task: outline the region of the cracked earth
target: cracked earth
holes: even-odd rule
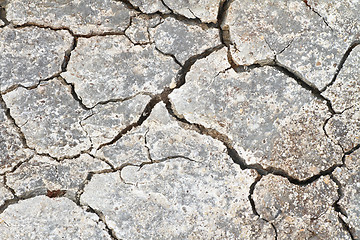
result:
[[[360,239],[360,2],[356,0],[266,0],[262,1],[248,0],[65,0],[0,0],[0,239],[264,239]]]

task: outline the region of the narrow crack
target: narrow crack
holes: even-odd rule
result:
[[[9,170],[4,172],[1,174],[0,175],[4,175],[4,176],[10,173],[12,173],[16,171],[20,166],[30,161],[34,156],[35,155],[32,155],[30,156],[24,160],[19,162]]]
[[[194,14],[190,8],[188,8],[189,12],[195,17],[193,18],[189,18],[177,13],[166,4],[164,0],[161,0],[162,4],[170,11],[170,14],[168,14],[160,13],[161,16],[165,18],[170,17],[172,17],[179,21],[192,25],[197,25],[203,28],[205,26],[209,28],[217,28],[217,24],[210,22],[203,22]]]
[[[5,203],[1,205],[0,208],[0,214],[2,214],[10,205],[18,203],[21,199],[16,195],[15,190],[8,186],[7,183],[7,177],[5,174],[3,177],[3,183],[6,189],[10,191],[13,196],[13,198],[12,199],[8,199],[3,202]]]
[[[78,123],[85,134],[87,139],[90,141],[90,146],[87,150],[86,152],[89,156],[90,154],[90,153],[93,149],[94,148],[94,144],[91,136],[84,126],[83,125],[82,121],[83,121],[85,120],[80,120]],[[94,115],[93,111],[90,115],[85,118],[86,119]]]
[[[175,55],[170,53],[166,53],[162,51],[155,45],[155,50],[156,50],[160,53],[165,56],[169,56],[169,57],[173,58],[173,59],[175,62],[176,63],[181,67],[183,67],[183,66],[180,62],[176,57]]]
[[[92,137],[88,131],[86,129],[83,124],[84,121],[97,114],[99,113],[93,111],[93,109],[97,106],[101,105],[105,105],[109,103],[114,103],[123,102],[134,98],[137,96],[142,95],[154,97],[149,93],[143,93],[139,92],[132,96],[126,97],[128,98],[118,99],[111,99],[104,101],[99,102],[92,107],[90,109],[91,113],[87,116],[84,119],[80,120],[79,124],[84,132],[86,133],[86,135],[90,141],[91,143],[90,149],[86,150],[86,153],[90,155],[90,152],[93,150],[94,146]],[[136,124],[137,123],[133,123],[129,125]],[[106,160],[104,159],[99,159],[104,161]],[[108,163],[109,165],[109,162],[105,162]]]
[[[349,233],[351,239],[353,240],[357,240],[354,236],[351,229],[350,228],[348,224],[344,221],[340,215],[338,217],[339,222],[343,225],[342,226],[344,229],[345,230]]]
[[[201,22],[200,18],[198,18],[194,12],[189,8],[187,8],[191,14],[192,14],[194,19],[196,19],[196,20]],[[163,1],[164,0],[162,0],[162,1]]]
[[[331,114],[331,116],[325,120],[322,128],[324,133],[327,138],[331,140],[331,142],[332,142],[336,145],[340,147],[345,154],[345,151],[341,144],[340,144],[331,138],[326,129],[326,127],[329,122],[336,114]]]
[[[75,33],[71,28],[64,26],[59,27],[55,27],[50,25],[41,24],[33,22],[29,22],[19,25],[14,25],[13,27],[17,29],[19,29],[29,27],[36,27],[44,29],[49,29],[55,31],[63,31],[61,30],[68,31],[77,41],[79,37],[80,38],[90,38],[100,36],[115,36],[119,35],[121,36],[125,35],[125,32],[123,31],[114,31],[106,32],[108,31],[96,33],[80,34]]]
[[[70,92],[73,98],[79,105],[82,109],[86,110],[90,110],[96,106],[96,103],[94,107],[87,107],[83,102],[80,96],[78,96],[75,90],[75,85],[72,83],[67,82],[65,78],[61,77],[59,77],[59,78],[63,84],[70,87]]]
[[[87,205],[86,204],[87,210],[85,211],[90,212],[96,214],[101,222],[104,224],[107,232],[111,238],[111,239],[115,240],[119,240],[118,239],[114,230],[109,227],[105,220],[105,215],[100,211],[96,210],[91,207]],[[80,205],[79,205],[80,207],[82,206]]]
[[[251,185],[249,191],[249,193],[248,198],[251,205],[252,210],[253,214],[257,216],[261,219],[270,224],[274,230],[275,236],[274,235],[275,240],[279,239],[278,238],[278,235],[277,230],[274,224],[275,223],[272,223],[266,219],[262,218],[256,209],[255,201],[254,201],[252,197],[257,183],[261,180],[263,176],[261,175],[259,175]]]
[[[150,38],[151,37],[148,37],[148,41],[146,42],[140,43],[142,42],[135,42],[130,38],[132,37],[128,36],[125,32],[124,36],[135,46],[142,46],[151,45],[155,43],[151,41]]]
[[[337,211],[338,215],[338,219],[342,226],[344,230],[346,230],[349,234],[352,240],[355,240],[352,229],[350,228],[349,224],[344,221],[341,216],[349,217],[348,216],[348,215],[344,209],[339,205],[339,201],[343,198],[344,194],[342,188],[342,186],[339,180],[332,174],[330,174],[330,177],[332,181],[334,181],[337,186],[338,199],[334,202],[333,207],[336,213]],[[344,156],[345,158],[345,155]]]
[[[325,91],[334,84],[340,72],[349,56],[352,51],[356,46],[360,45],[360,40],[355,40],[357,41],[352,42],[349,47],[344,54],[339,63],[337,66],[336,72],[335,73],[330,83],[326,85],[323,89],[320,90],[320,92],[324,92]]]
[[[77,38],[87,38],[107,36],[126,36],[124,31],[119,31],[121,32],[105,32],[99,33],[83,34],[75,34],[73,35]]]
[[[130,18],[128,26],[125,28],[123,32],[126,37],[132,42],[130,38],[126,35],[126,31],[130,28],[133,23],[133,19],[141,15],[141,13],[137,13],[136,15],[132,16],[130,16]]]
[[[97,159],[107,164],[110,168],[111,169],[113,170],[111,171],[116,171],[116,169],[114,165],[112,164],[107,160],[103,158],[96,156],[91,153],[87,153],[87,154],[95,159]],[[94,172],[94,174],[98,174],[98,172]]]
[[[292,38],[290,42],[281,50],[276,54],[281,54],[282,53],[288,48],[289,48],[294,41],[295,40],[295,36],[294,38]],[[266,42],[269,46],[270,47],[269,43],[266,41]]]
[[[123,3],[129,10],[133,10],[139,13],[145,14],[147,13],[143,13],[140,9],[140,8],[135,6],[127,0],[115,0],[115,1]]]
[[[75,194],[75,202],[77,205],[81,205],[80,202],[81,197],[84,192],[84,190],[87,185],[91,180],[94,175],[99,174],[101,174],[115,172],[117,171],[111,165],[111,169],[106,169],[94,172],[88,172],[88,173],[85,179],[79,187]]]
[[[153,97],[154,97],[152,93],[148,92],[139,92],[135,94],[124,98],[118,98],[110,99],[103,101],[101,101],[97,103],[93,106],[90,108],[92,109],[96,107],[97,106],[101,105],[105,105],[109,103],[115,103],[124,102],[135,98],[140,95],[148,96]]]
[[[9,120],[19,136],[22,143],[23,147],[28,149],[33,150],[33,149],[28,146],[27,141],[24,134],[21,129],[17,124],[15,120],[12,116],[10,112],[10,108],[8,107],[6,103],[3,99],[1,93],[0,96],[0,104],[2,104],[3,105],[5,110],[5,114],[8,120]]]
[[[66,51],[64,56],[64,60],[61,66],[61,73],[62,73],[67,71],[67,67],[69,63],[72,51],[77,47],[78,39],[78,38],[73,36],[73,41],[71,47]]]
[[[195,160],[185,156],[181,155],[175,155],[173,156],[169,156],[159,159],[155,160],[151,160],[151,162],[143,162],[139,165],[140,169],[146,165],[149,165],[159,163],[165,162],[169,160],[176,159],[184,159],[188,161],[195,162],[199,162]]]
[[[324,17],[320,15],[320,13],[315,10],[308,2],[308,0],[302,0],[309,9],[319,16],[327,27],[328,27],[333,31],[332,27],[329,25],[326,19],[325,17],[324,19]]]
[[[70,28],[66,27],[54,27],[50,25],[48,25],[40,24],[32,22],[28,22],[20,25],[13,25],[13,28],[18,29],[20,29],[30,27],[35,27],[39,28],[52,30],[55,31],[60,31],[64,30],[69,32],[74,38],[75,35],[74,33]]]
[[[173,14],[174,12],[165,2],[165,0],[160,0],[163,6],[167,9]]]
[[[146,144],[148,143],[147,139],[147,135],[150,130],[151,129],[147,129],[147,130],[144,135],[144,145],[147,151],[147,156],[150,161],[150,162],[154,162],[154,161],[151,155],[151,152],[150,147]]]
[[[302,78],[300,74],[291,69],[286,66],[281,64],[275,59],[275,60],[274,64],[269,64],[267,65],[272,66],[289,77],[293,79],[301,86],[305,89],[309,91],[317,98],[322,101],[325,101],[329,111],[331,114],[335,114],[336,112],[333,108],[330,100],[321,95],[321,91],[311,83]]]
[[[339,180],[332,174],[329,175],[332,181],[334,181],[337,186],[338,199],[334,202],[333,207],[335,211],[347,217],[348,215],[344,209],[343,210],[339,204],[339,201],[343,198],[344,194],[343,193],[342,186]]]
[[[35,89],[41,85],[41,83],[50,81],[58,77],[60,77],[60,74],[63,72],[59,71],[61,72],[56,73],[51,76],[47,78],[38,80],[38,82],[33,85],[29,86],[25,86],[21,84],[15,84],[0,92],[3,96],[4,95],[13,91],[19,88],[23,88],[27,90],[30,90]]]
[[[58,158],[58,157],[53,156],[49,153],[43,152],[37,152],[36,148],[29,148],[32,150],[36,153],[36,155],[50,158],[51,159],[60,163],[61,162],[65,160],[69,160],[78,158],[83,154],[89,154],[91,152],[92,148],[92,146],[91,145],[88,149],[82,150],[81,149],[80,153],[72,155],[64,155]]]
[[[151,99],[146,106],[141,115],[139,119],[135,122],[129,125],[119,132],[111,141],[102,144],[96,149],[99,150],[106,146],[111,145],[118,141],[121,137],[134,128],[135,128],[141,125],[149,116],[152,110],[156,105],[158,103],[161,101],[161,97],[158,95],[157,95]]]

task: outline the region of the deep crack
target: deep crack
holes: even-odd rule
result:
[[[348,215],[339,203],[343,195],[341,183],[332,174],[337,167],[345,167],[345,157],[360,148],[360,144],[343,154],[342,164],[336,164],[304,180],[296,179],[282,169],[274,167],[264,167],[260,164],[248,164],[234,148],[232,140],[226,135],[221,133],[215,129],[208,128],[200,124],[190,122],[177,112],[169,97],[173,90],[179,88],[185,84],[187,74],[197,60],[205,58],[214,52],[226,46],[229,50],[230,40],[229,27],[224,25],[228,9],[233,0],[223,0],[219,1],[216,23],[209,23],[203,22],[188,8],[195,18],[189,18],[175,12],[162,0],[162,3],[171,13],[162,13],[158,11],[151,14],[146,14],[128,0],[117,0],[123,3],[129,9],[133,10],[138,13],[130,18],[130,23],[124,31],[82,35],[73,33],[68,27],[55,28],[51,26],[29,23],[12,27],[19,28],[31,26],[50,29],[54,31],[65,30],[73,36],[73,43],[70,49],[65,52],[60,72],[48,78],[39,80],[38,84],[28,87],[16,84],[5,90],[3,95],[20,87],[31,89],[37,88],[42,82],[51,80],[58,77],[63,84],[69,87],[72,97],[83,110],[90,111],[96,106],[116,102],[122,102],[133,98],[141,94],[150,96],[151,100],[146,105],[141,115],[138,119],[121,130],[111,141],[101,144],[98,149],[113,144],[131,130],[141,125],[150,115],[155,106],[160,102],[164,103],[169,114],[181,123],[181,127],[194,130],[199,133],[220,141],[227,148],[227,153],[234,163],[238,164],[241,169],[254,169],[259,175],[251,185],[249,191],[248,199],[254,214],[273,226],[276,240],[279,236],[275,224],[260,217],[252,197],[256,186],[263,176],[271,174],[283,177],[293,184],[300,186],[304,186],[314,182],[323,176],[328,176],[338,185],[337,192],[339,197],[333,205],[334,210],[338,213],[338,217],[344,229],[350,234],[351,238],[355,239],[352,230],[342,217]],[[60,74],[66,72],[72,52],[76,47],[79,38],[90,38],[95,36],[124,35],[132,42],[125,32],[132,24],[132,19],[142,14],[152,16],[158,15],[165,19],[171,17],[190,25],[199,26],[203,28],[218,28],[220,35],[221,45],[208,49],[202,53],[191,57],[182,65],[172,53],[164,53],[157,49],[162,54],[171,57],[181,68],[178,73],[175,86],[167,87],[159,94],[154,94],[147,92],[140,92],[126,98],[111,99],[100,101],[90,108],[83,103],[81,97],[76,93],[74,84],[66,81]],[[228,61],[235,72],[240,73],[265,66],[269,66],[274,68],[296,81],[301,87],[309,91],[318,99],[325,102],[332,117],[326,119],[322,127],[326,137],[332,140],[326,131],[326,125],[333,116],[340,113],[333,109],[331,101],[321,94],[334,84],[346,61],[353,49],[360,44],[360,39],[353,42],[344,54],[330,83],[320,90],[310,82],[303,78],[301,74],[280,63],[275,59],[249,65],[240,66],[236,64],[228,50]],[[19,135],[24,148],[32,150],[36,155],[48,157],[59,162],[64,159],[76,158],[85,153],[106,163],[111,168],[95,172],[89,172],[76,193],[75,203],[81,208],[80,199],[86,186],[95,174],[99,174],[120,171],[127,166],[143,166],[177,158],[183,158],[194,161],[186,156],[176,155],[154,160],[151,155],[151,150],[147,142],[147,131],[144,137],[144,143],[147,150],[149,160],[138,165],[125,163],[118,167],[114,167],[109,161],[91,155],[92,147],[74,156],[65,156],[59,160],[46,153],[38,153],[27,145],[27,141],[21,129],[26,123],[22,126],[18,126],[11,114],[11,110],[7,106],[0,93],[0,103],[4,104],[6,117],[10,120]],[[40,195],[35,191],[31,191],[23,196],[18,197],[13,189],[6,185],[6,175],[15,171],[23,164],[31,160],[33,156],[17,163],[11,170],[1,174],[4,178],[4,185],[12,194],[14,198],[6,200],[0,208],[0,214],[9,206],[17,203],[21,200],[28,199]],[[115,231],[108,226],[105,220],[105,215],[100,211],[85,205],[88,209],[87,211],[96,214],[105,227],[107,232],[111,238],[117,240]],[[7,25],[13,26],[6,18],[6,12],[4,7],[0,2],[0,19]],[[325,18],[320,15],[306,0],[302,0],[308,8],[319,16],[327,26],[332,30]],[[64,190],[48,191],[48,197],[59,197]],[[90,134],[83,128],[81,120],[80,125],[91,141]],[[150,44],[132,43],[136,45],[155,44],[149,40]],[[290,46],[291,41],[280,53]]]
[[[249,193],[248,198],[251,205],[253,214],[257,216],[261,217],[257,210],[256,209],[255,202],[252,197],[253,194],[257,183],[262,179],[262,178],[261,174],[259,177],[255,179],[255,180],[251,185],[249,191]]]
[[[174,117],[177,120],[187,125],[192,129],[200,133],[200,134],[207,135],[223,143],[227,149],[229,155],[233,161],[235,163],[239,165],[241,169],[253,169],[257,171],[261,175],[266,175],[271,174],[283,177],[289,180],[293,184],[301,186],[305,186],[312,183],[321,177],[331,174],[336,168],[344,164],[335,164],[325,170],[320,171],[319,173],[312,176],[304,180],[300,180],[291,176],[285,171],[279,168],[273,167],[268,167],[264,168],[259,164],[247,164],[246,162],[238,153],[234,148],[230,139],[230,138],[214,129],[210,129],[205,127],[200,124],[196,123],[192,123],[185,119],[183,116],[179,116],[168,98],[163,100],[170,115]]]
[[[6,18],[6,13],[5,6],[2,6],[0,2],[0,20],[1,20],[3,21],[5,25],[3,26],[6,26],[10,24],[8,20]]]
[[[330,176],[331,180],[335,182],[337,186],[338,199],[334,202],[333,206],[335,211],[347,217],[348,215],[344,209],[343,210],[339,204],[339,201],[342,199],[343,195],[343,194],[342,186],[339,180],[332,174],[328,175]]]
[[[203,53],[195,55],[186,60],[182,67],[178,73],[178,75],[175,88],[171,88],[167,87],[163,90],[163,92],[154,96],[149,102],[146,106],[142,114],[139,119],[135,122],[129,125],[119,132],[111,141],[101,144],[98,148],[98,150],[106,146],[111,145],[118,141],[122,136],[134,128],[139,126],[149,117],[151,112],[156,105],[158,103],[167,99],[169,94],[174,90],[182,86],[185,82],[185,78],[186,74],[190,71],[191,66],[198,60],[206,57],[213,52],[222,48],[224,46],[220,45],[215,47],[207,49]]]

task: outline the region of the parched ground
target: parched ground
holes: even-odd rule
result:
[[[175,239],[312,239],[360,239],[360,0],[144,0],[0,0],[0,239],[54,239]]]

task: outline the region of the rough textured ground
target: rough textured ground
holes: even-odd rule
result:
[[[95,239],[290,239],[294,240],[311,239],[360,239],[360,2],[356,0],[263,0],[65,0],[0,0],[0,239]]]

